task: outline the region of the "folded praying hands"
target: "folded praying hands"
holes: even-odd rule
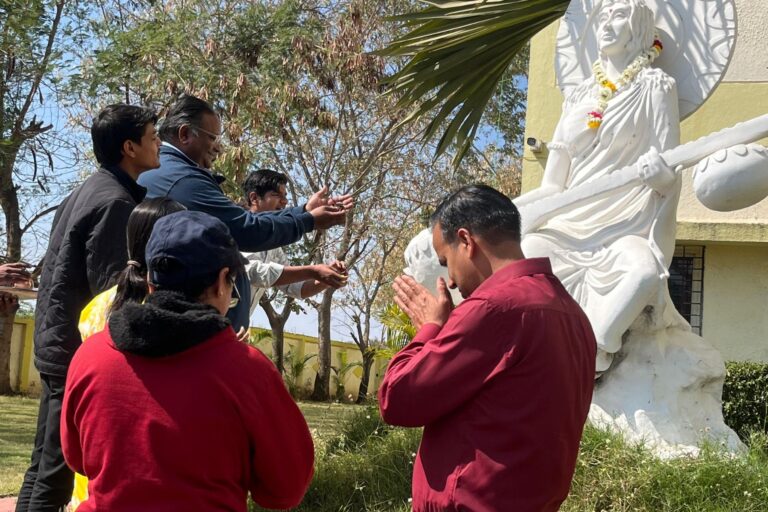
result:
[[[433,295],[423,286],[409,276],[404,275],[395,279],[393,286],[395,293],[394,299],[398,306],[406,313],[418,331],[425,323],[433,323],[441,327],[445,324],[454,306],[445,281],[442,277],[437,280],[437,298]]]

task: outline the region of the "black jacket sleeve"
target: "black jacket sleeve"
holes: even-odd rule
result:
[[[136,205],[126,200],[116,200],[95,211],[91,230],[87,237],[85,245],[86,253],[86,273],[91,295],[94,296],[114,285],[118,273],[126,267],[128,257],[127,252],[126,229],[129,216]]]

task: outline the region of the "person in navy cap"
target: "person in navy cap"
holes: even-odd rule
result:
[[[150,294],[144,304],[129,302],[110,316],[107,329],[92,337],[76,352],[68,375],[62,417],[62,446],[68,466],[89,478],[89,497],[77,510],[220,510],[247,511],[247,493],[264,508],[285,509],[299,505],[313,475],[313,443],[306,421],[288,393],[274,365],[261,352],[239,341],[225,314],[239,299],[233,283],[244,270],[244,261],[224,222],[202,212],[180,211],[157,220],[146,248]]]

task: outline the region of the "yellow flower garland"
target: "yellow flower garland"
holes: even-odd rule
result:
[[[650,66],[653,61],[659,56],[663,48],[663,46],[657,35],[650,49],[641,53],[622,73],[618,80],[614,83],[608,78],[599,59],[593,65],[593,74],[595,82],[598,86],[597,99],[597,108],[588,114],[587,124],[592,129],[596,129],[600,127],[609,102],[619,90],[632,83],[641,70]]]

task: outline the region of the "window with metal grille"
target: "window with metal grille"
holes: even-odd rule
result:
[[[678,311],[691,325],[693,331],[701,336],[702,328],[704,256],[705,250],[704,246],[677,245],[675,249],[674,257],[670,266],[669,290],[673,303]]]

